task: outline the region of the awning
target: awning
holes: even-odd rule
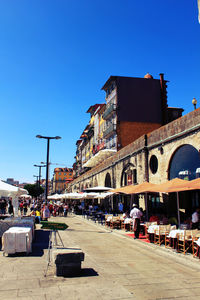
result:
[[[89,160],[84,164],[83,163],[83,167],[90,167],[90,168],[94,167],[102,162],[109,157],[115,154],[116,152],[116,150],[108,149],[104,149],[102,150],[101,150]]]
[[[118,193],[131,194],[135,194],[144,193],[153,192],[153,191],[157,185],[148,182],[144,182],[138,185],[130,185],[120,188],[116,188],[118,189],[111,190],[111,192]]]

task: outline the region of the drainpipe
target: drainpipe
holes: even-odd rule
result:
[[[168,123],[167,112],[167,106],[168,108],[167,101],[167,88],[166,81],[164,79],[164,74],[162,73],[158,74],[160,75],[160,82],[161,98],[161,107],[162,121],[162,125],[164,125]]]
[[[149,154],[148,147],[147,135],[145,134],[144,136],[145,144],[143,152],[144,150],[145,169],[144,180],[148,182],[149,182],[149,171],[148,158]]]

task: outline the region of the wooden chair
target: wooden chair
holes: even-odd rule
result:
[[[192,230],[184,230],[183,233],[179,233],[177,236],[177,250],[178,252],[182,252],[184,255],[188,252],[190,251],[188,250],[192,250],[192,245],[193,235]]]
[[[154,244],[156,244],[160,246],[162,245],[160,244],[165,244],[165,238],[167,233],[167,235],[169,234],[171,225],[161,225],[157,228],[159,229],[155,229],[154,236]]]
[[[196,243],[199,238],[200,240],[200,232],[199,230],[195,230],[197,231],[193,234],[192,239],[192,251],[193,257],[199,257],[200,259],[200,248],[197,243]]]
[[[166,230],[165,237],[165,248],[172,248],[172,240],[169,234],[170,232],[171,230],[175,230],[176,229],[176,225],[172,225],[174,226],[171,226],[169,232],[167,231]]]
[[[105,227],[106,227],[110,226],[110,222],[112,218],[110,218],[114,216],[110,214],[106,214],[105,217]]]
[[[111,221],[110,222],[110,228],[113,229],[120,229],[121,227],[121,221],[119,217],[112,217]]]

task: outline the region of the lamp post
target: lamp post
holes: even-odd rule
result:
[[[197,102],[196,98],[193,98],[192,103],[194,106],[194,110],[196,110],[196,106]]]
[[[36,175],[33,175],[33,177],[36,177],[36,181],[37,185],[39,182],[38,178],[40,177]]]
[[[34,166],[39,168],[39,176],[38,176],[39,178],[38,183],[39,181],[39,185],[40,187],[41,173],[41,169],[42,167],[46,167],[46,165],[38,165],[34,164]]]
[[[47,140],[47,152],[46,167],[46,177],[45,192],[45,200],[47,200],[48,192],[48,186],[49,170],[49,152],[50,140],[53,139],[61,139],[61,137],[59,136],[51,137],[39,135],[37,135],[36,138],[42,138]]]

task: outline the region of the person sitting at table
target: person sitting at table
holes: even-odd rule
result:
[[[156,215],[152,215],[149,220],[149,222],[157,222],[158,225],[159,223],[159,217]]]
[[[192,215],[192,229],[198,229],[199,227],[199,214],[200,210],[198,207]]]
[[[168,225],[169,223],[169,222],[168,218],[164,215],[162,215],[161,218],[160,224],[161,223],[164,225]]]

